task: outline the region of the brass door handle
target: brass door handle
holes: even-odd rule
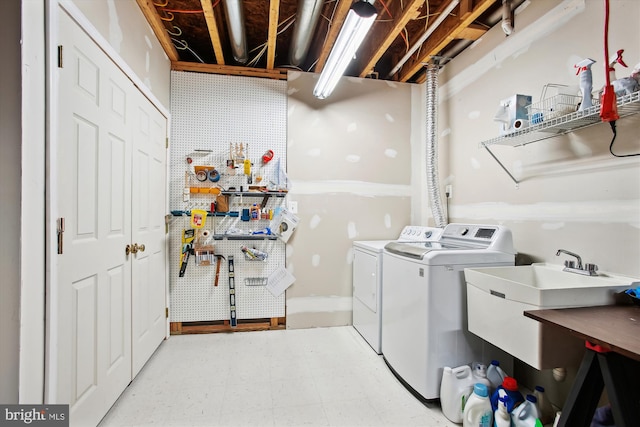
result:
[[[138,248],[140,252],[144,252],[146,248],[144,244],[140,244],[138,247]]]
[[[131,245],[127,244],[125,248],[125,251],[127,257],[131,252]]]
[[[134,243],[131,247],[130,252],[134,254],[135,254],[139,251],[139,247],[137,243]]]

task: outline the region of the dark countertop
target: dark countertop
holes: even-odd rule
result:
[[[608,306],[555,309],[533,310],[524,312],[525,316],[549,325],[560,327],[573,335],[630,358],[640,361],[640,306],[628,305],[614,305]]]

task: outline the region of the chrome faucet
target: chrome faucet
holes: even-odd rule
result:
[[[564,267],[563,271],[586,275],[593,276],[597,275],[597,271],[598,269],[597,265],[588,263],[583,267],[582,261],[581,257],[577,254],[563,249],[559,249],[556,254],[556,256],[560,256],[561,252],[576,258],[576,261],[565,260]]]

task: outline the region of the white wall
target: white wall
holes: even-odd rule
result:
[[[440,146],[447,161],[441,167],[441,176],[454,186],[450,212],[452,221],[502,224],[512,228],[516,250],[531,260],[562,264],[563,258],[554,256],[558,248],[563,248],[580,254],[584,261],[598,264],[600,269],[639,277],[640,270],[640,157],[616,158],[610,155],[608,149],[612,135],[608,124],[600,124],[562,136],[517,148],[495,147],[494,152],[521,182],[518,188],[479,143],[498,135],[498,124],[492,120],[500,101],[516,93],[532,95],[539,102],[543,86],[548,83],[577,85],[578,81],[573,65],[588,56],[598,61],[593,67],[593,88],[600,88],[604,84],[603,23],[603,2],[599,0],[571,0],[562,2],[543,0],[531,2],[515,19],[516,33],[506,39],[499,26],[490,31],[474,46],[445,66],[441,73]],[[640,61],[640,3],[635,0],[611,1],[610,52],[625,48],[624,57],[631,68]],[[614,148],[620,153],[640,152],[640,115],[618,120],[618,134]],[[527,382],[550,380],[550,372],[534,373],[522,366],[521,372]],[[631,70],[617,67],[617,77],[628,76]],[[552,397],[562,401],[562,392]]]
[[[98,31],[110,44],[141,80],[154,94],[167,110],[170,105],[170,62],[140,9],[135,0],[72,0]]]
[[[18,403],[18,388],[20,300],[20,231],[21,197],[20,193],[21,183],[21,100],[20,9],[20,2],[12,1],[3,5],[3,16],[6,21],[2,26],[0,37],[0,49],[3,53],[4,62],[0,70],[0,147],[0,212],[0,269],[2,276],[0,283],[0,365],[0,403]]]
[[[315,99],[311,93],[319,75],[309,73],[289,72],[288,91],[288,173],[293,185],[288,199],[298,202],[300,224],[287,246],[287,266],[297,280],[287,292],[287,326],[291,328],[348,325],[352,320],[352,244],[354,240],[376,240],[397,238],[403,226],[415,221],[426,221],[426,216],[412,201],[418,200],[424,176],[414,171],[420,171],[421,137],[424,131],[422,116],[413,114],[413,107],[420,111],[424,92],[416,85],[351,78],[343,78],[331,96],[324,100]]]

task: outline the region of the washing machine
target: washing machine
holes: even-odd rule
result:
[[[416,226],[405,226],[397,239],[391,240],[353,241],[353,247],[354,258],[353,263],[353,326],[374,350],[377,354],[381,354],[381,342],[382,268],[383,264],[382,257],[385,245],[391,242],[427,241],[431,239],[438,239],[443,230],[439,228]]]
[[[424,242],[391,242],[385,245],[382,261],[384,266],[382,285],[384,300],[382,307],[382,346],[385,362],[406,388],[422,401],[428,402],[439,398],[440,384],[444,366],[455,367],[475,361],[491,360],[493,347],[468,331],[466,313],[466,289],[463,268],[515,265],[515,253],[510,230],[502,226],[462,224],[449,224],[444,229],[438,241]]]

